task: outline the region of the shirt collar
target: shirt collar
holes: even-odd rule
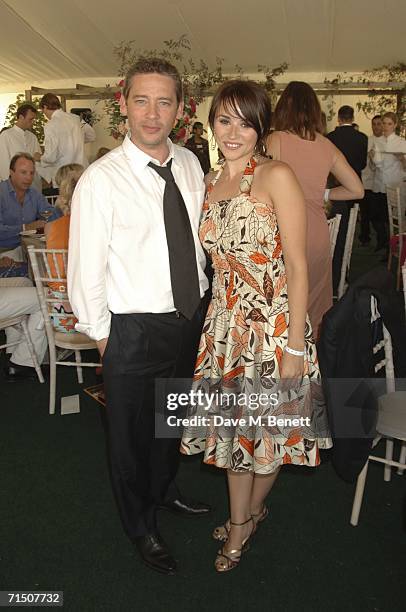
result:
[[[9,194],[14,193],[15,195],[16,191],[12,183],[10,178],[6,181],[7,183]],[[31,192],[33,188],[31,187],[29,187],[26,191],[26,193],[30,193]]]
[[[176,154],[176,148],[168,137],[167,142],[169,153],[167,158],[162,165],[156,158],[154,158],[143,151],[132,142],[130,138],[130,133],[128,133],[125,138],[122,145],[125,155],[129,160],[135,171],[139,171],[144,169],[148,166],[149,162],[164,166],[168,163],[170,159],[173,159],[172,167],[177,165]]]
[[[54,120],[54,117],[58,117],[60,115],[64,112],[62,109],[56,109],[53,113],[50,119],[50,122],[53,118]]]
[[[24,130],[18,126],[16,125],[13,126],[15,130],[22,133],[23,134],[24,134]]]

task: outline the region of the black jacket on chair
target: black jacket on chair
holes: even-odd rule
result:
[[[393,279],[386,269],[380,268],[372,271],[357,280],[339,301],[324,315],[318,347],[318,353],[325,397],[327,404],[329,420],[334,445],[331,454],[333,466],[340,477],[349,482],[354,482],[362,469],[369,455],[375,433],[377,413],[377,396],[385,392],[385,379],[374,379],[374,364],[373,347],[375,343],[371,321],[371,294],[376,297],[380,314],[392,338],[397,376],[404,376],[405,364],[401,359],[406,345],[402,305],[393,289]]]

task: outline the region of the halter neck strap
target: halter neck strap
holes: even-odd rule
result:
[[[250,193],[255,169],[258,164],[258,160],[255,155],[248,160],[243,174],[240,181],[239,190],[239,194],[244,194],[249,195]],[[220,168],[211,182],[208,188],[207,194],[212,190],[220,177],[224,169],[225,163],[224,161]]]

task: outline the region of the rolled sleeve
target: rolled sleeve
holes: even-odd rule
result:
[[[112,209],[109,203],[109,188],[100,172],[96,169],[90,168],[81,178],[76,188],[72,202],[71,210],[68,274],[68,290],[71,306],[78,320],[76,327],[77,331],[84,333],[94,340],[100,340],[109,336],[111,315],[108,306],[106,285],[107,263],[112,224]]]

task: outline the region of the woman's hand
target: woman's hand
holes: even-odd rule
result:
[[[294,380],[303,377],[304,369],[304,356],[296,356],[284,351],[281,364],[280,371],[280,377],[284,379],[290,379]]]

